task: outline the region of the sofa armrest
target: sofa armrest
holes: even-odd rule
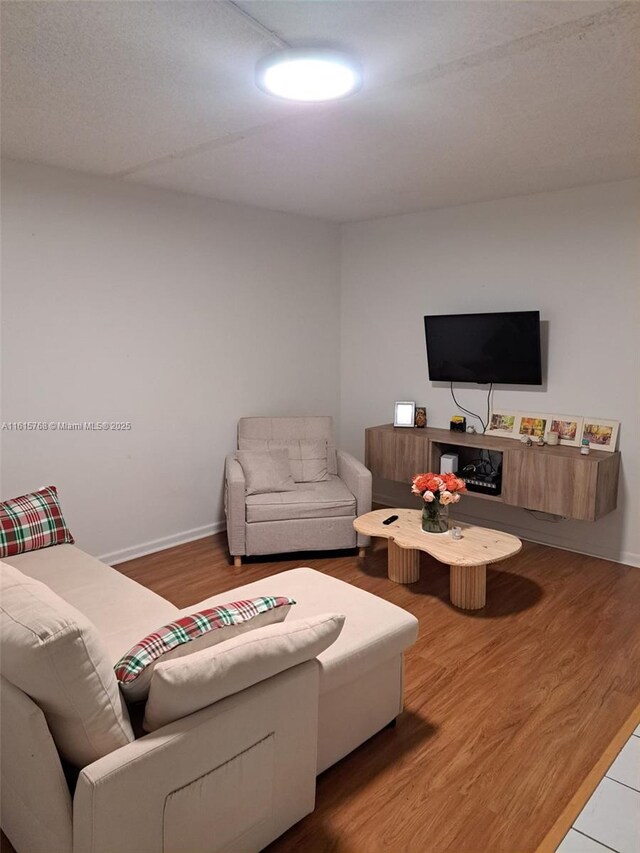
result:
[[[224,499],[229,549],[232,556],[241,556],[246,553],[245,536],[245,519],[246,515],[245,504],[246,486],[244,472],[234,454],[226,456],[225,471],[225,486]]]
[[[370,471],[352,455],[344,451],[338,450],[337,457],[338,475],[344,482],[356,499],[356,515],[360,516],[371,511],[372,495],[372,476]],[[356,542],[359,547],[366,547],[370,542],[370,537],[358,533]]]
[[[74,798],[74,853],[205,853],[251,853],[264,847],[314,808],[319,684],[319,664],[314,660],[290,669],[129,744],[85,767],[79,777]]]

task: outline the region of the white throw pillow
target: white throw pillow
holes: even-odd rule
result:
[[[295,482],[292,476],[288,453],[285,449],[273,449],[275,450],[238,451],[236,457],[242,468],[245,476],[247,495],[281,492],[295,490]]]
[[[0,563],[0,632],[2,648],[1,667],[2,675],[34,700],[43,712],[55,743],[61,755],[72,764],[80,768],[133,741],[134,737],[125,704],[120,694],[106,649],[95,626],[81,613],[57,595],[44,584],[31,578],[8,564]]]
[[[126,652],[114,667],[115,675],[124,696],[129,704],[147,698],[153,670],[158,663],[196,653],[204,648],[221,643],[247,631],[285,620],[295,600],[289,597],[267,596],[257,596],[250,599],[230,602],[182,615],[143,638]]]
[[[340,634],[346,617],[340,614],[324,614],[318,616],[271,625],[257,629],[187,657],[158,664],[153,671],[143,726],[146,731],[153,731],[177,719],[186,716],[275,675],[284,670],[316,657],[332,644]]]

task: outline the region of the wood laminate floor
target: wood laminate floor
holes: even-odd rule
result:
[[[421,555],[421,581],[408,587],[394,584],[386,577],[386,544],[378,539],[363,562],[351,554],[250,562],[237,569],[230,565],[223,533],[123,564],[116,568],[182,607],[240,584],[305,564],[383,597],[413,613],[420,620],[420,637],[406,655],[405,710],[396,727],[382,732],[319,777],[316,810],[269,847],[269,853],[517,853],[533,853],[625,722],[640,704],[640,569],[525,542],[521,553],[487,569],[487,607],[474,613],[456,610],[448,601],[449,569],[425,554]]]
[[[528,853],[534,851],[615,735],[640,703],[640,570],[528,542],[517,556],[487,568],[487,607],[474,613],[456,610],[448,601],[449,569],[426,555],[421,555],[421,581],[408,586],[395,585],[386,577],[386,544],[378,539],[363,562],[351,555],[250,562],[237,570],[229,565],[224,534],[119,565],[119,569],[182,607],[242,583],[305,564],[383,597],[413,613],[420,621],[420,638],[406,656],[404,712],[395,729],[385,730],[318,778],[316,811],[271,845],[268,853],[378,853]]]

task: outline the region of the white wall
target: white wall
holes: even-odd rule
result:
[[[496,390],[495,405],[525,410],[600,415],[621,420],[622,478],[618,511],[597,522],[543,522],[521,510],[464,498],[465,515],[542,541],[640,564],[640,402],[639,397],[640,181],[628,181],[345,225],[342,230],[342,294],[340,298],[338,228],[326,223],[25,164],[6,163],[3,172],[3,421],[132,421],[131,432],[2,432],[2,496],[15,495],[47,483],[58,484],[67,517],[81,547],[97,555],[136,552],[209,532],[221,519],[223,457],[234,445],[236,419],[246,414],[340,414],[342,445],[362,458],[365,426],[390,421],[394,399],[414,399],[427,405],[430,425],[446,426],[454,408],[447,389],[428,382],[422,322],[423,313],[539,308],[549,325],[548,385],[542,390]],[[468,385],[459,393],[464,406],[482,409],[485,393]],[[404,500],[405,490],[378,482],[378,496]]]
[[[638,299],[640,291],[640,181],[614,183],[350,224],[343,228],[342,253],[341,444],[363,458],[364,426],[391,422],[394,400],[414,400],[427,406],[429,425],[445,428],[455,411],[448,387],[428,382],[422,315],[432,313],[540,309],[543,320],[548,322],[548,381],[545,389],[497,389],[494,405],[528,411],[594,415],[621,420],[622,471],[618,510],[595,523],[541,521],[520,509],[493,505],[468,496],[460,506],[465,515],[537,540],[640,565],[640,337]],[[460,386],[459,401],[473,411],[483,410],[487,393],[472,386]],[[384,481],[375,485],[380,497],[412,499]]]
[[[337,227],[317,220],[210,201],[27,164],[6,163],[3,172],[3,421],[132,421],[131,432],[3,432],[2,496],[12,496],[49,483],[58,485],[66,516],[80,547],[98,555],[165,544],[189,535],[205,535],[223,516],[221,503],[224,455],[234,447],[236,421],[242,415],[339,414],[339,237]]]

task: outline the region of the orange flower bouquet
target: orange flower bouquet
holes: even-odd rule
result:
[[[422,502],[422,530],[431,533],[446,533],[448,529],[448,507],[460,500],[461,495],[466,489],[464,481],[451,473],[439,474],[429,473],[415,475],[412,480],[412,493],[421,498]]]

